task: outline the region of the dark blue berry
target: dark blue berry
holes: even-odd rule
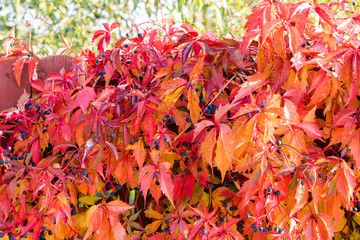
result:
[[[211,109],[213,108],[213,105],[209,104],[211,105],[207,105],[209,106],[206,108]]]
[[[83,173],[83,175],[87,175],[88,174],[87,170],[84,170]]]
[[[249,59],[249,62],[254,62],[254,60],[251,56]]]
[[[282,141],[278,140],[276,142],[278,146],[279,144],[279,146],[283,145]]]
[[[251,117],[251,113],[246,113],[247,117],[251,118],[249,117]]]
[[[201,90],[199,88],[195,88],[195,91],[198,92]]]
[[[220,222],[224,222],[224,218],[220,217],[219,220]]]
[[[190,118],[186,118],[186,122],[190,123],[191,121],[191,119]]]
[[[16,186],[19,187],[20,187],[20,183],[17,183]]]
[[[200,101],[201,103],[205,103],[205,99],[201,99]]]
[[[169,232],[169,229],[168,228],[164,228],[163,230],[165,233]]]
[[[303,180],[302,179],[300,183],[302,184],[300,185],[305,185],[305,181]]]
[[[203,230],[201,231],[202,235],[206,235],[207,231],[206,233],[206,230]]]
[[[210,187],[213,188],[214,188],[214,184],[210,184]]]
[[[258,232],[258,229],[256,228],[252,229],[255,231],[253,232]]]
[[[109,190],[108,192],[107,190],[105,193],[105,196],[109,196],[110,194]]]
[[[76,169],[74,167],[72,170],[72,173],[76,173]]]
[[[99,193],[96,193],[96,197],[101,197],[102,196],[101,193],[97,192]]]
[[[0,160],[0,165],[3,165],[4,164],[4,160]]]
[[[187,172],[190,170],[187,168],[185,168],[184,171]]]
[[[24,121],[21,119],[16,120],[20,123],[22,123]]]
[[[194,86],[193,85],[193,83],[191,82],[187,85],[190,87]]]
[[[173,116],[170,120],[170,122],[175,122],[176,120],[175,116],[174,118]]]
[[[25,195],[27,194],[27,191],[23,191],[22,194]]]
[[[37,111],[38,114],[42,114],[42,111],[40,110]]]
[[[234,206],[232,206],[228,209],[231,211],[235,211],[236,210]]]
[[[155,178],[158,178],[159,176],[158,172],[157,174],[156,172],[154,175]]]
[[[269,192],[269,193],[273,190],[270,188],[271,187],[267,188],[267,192]]]
[[[111,133],[110,136],[110,138],[115,138],[115,134],[113,133]]]
[[[106,53],[102,53],[102,57],[106,57]]]
[[[138,138],[135,137],[133,140],[133,142],[138,142]]]
[[[137,35],[139,38],[143,36],[142,35],[141,33],[137,33],[139,34]]]
[[[96,63],[100,63],[98,62],[101,60],[97,59],[95,61]]]
[[[117,188],[118,190],[121,189],[121,184],[117,184]]]
[[[77,213],[75,209],[72,209],[71,211],[71,215],[76,215],[76,213]]]
[[[29,110],[33,109],[33,106],[31,104],[28,108]]]
[[[199,216],[198,214],[196,217],[197,220],[200,220],[201,218],[200,214]]]
[[[139,191],[139,188],[137,187],[134,188],[135,191]]]
[[[39,103],[35,103],[35,107],[38,108],[40,107],[40,104]]]
[[[164,221],[165,224],[168,224],[169,222],[168,218],[167,220],[166,218]]]
[[[28,53],[27,56],[30,57],[31,57],[31,53]]]
[[[163,118],[163,121],[166,121],[170,118],[167,116]]]
[[[264,102],[263,104],[262,102],[260,105],[261,108],[264,108],[265,106]]]
[[[283,232],[283,229],[280,228],[278,231],[280,234]]]
[[[322,178],[323,176],[322,172],[321,174],[320,172],[318,175],[319,178]]]
[[[202,170],[202,168],[200,167],[196,170],[199,172],[203,171]]]
[[[254,228],[252,229],[256,228],[256,225],[255,224],[251,224],[251,228]]]
[[[183,174],[181,174],[181,178],[184,178],[186,176]]]
[[[311,42],[310,41],[306,41],[306,45],[310,46],[311,44]]]
[[[280,191],[276,191],[275,194],[277,196],[281,195],[280,194]]]
[[[79,233],[77,236],[78,239],[81,239],[81,235]]]
[[[275,231],[277,232],[279,229],[278,227],[275,227],[274,230]]]
[[[259,231],[263,231],[263,228],[261,227],[259,227]]]
[[[225,203],[222,203],[222,207],[226,208],[227,207],[227,203],[223,202]]]
[[[169,141],[168,140],[168,138],[166,137],[162,140],[165,142]]]

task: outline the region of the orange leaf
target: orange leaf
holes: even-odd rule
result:
[[[360,166],[360,133],[360,129],[358,129],[354,134],[354,135],[351,139],[351,141],[349,145],[350,151],[351,149],[351,154],[352,154],[358,169]]]
[[[144,146],[143,139],[141,138],[137,141],[139,142],[135,142],[133,146],[134,155],[140,169],[141,169],[145,161],[146,156],[146,152]]]
[[[22,57],[18,59],[17,59],[14,64],[13,71],[14,69],[14,76],[17,83],[20,88],[21,82],[21,78],[22,72],[24,65],[25,62],[28,57]]]
[[[216,139],[216,129],[214,128],[208,132],[206,136],[204,141],[202,143],[200,149],[200,151],[205,162],[212,166],[213,156],[213,154],[215,143],[214,139]]]
[[[201,112],[201,107],[200,109],[199,102],[200,104],[199,98],[194,88],[193,87],[189,87],[188,92],[188,108],[190,112],[190,116],[191,120],[193,123],[197,123],[199,121]]]

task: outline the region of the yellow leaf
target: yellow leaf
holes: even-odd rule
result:
[[[102,199],[98,197],[86,196],[84,197],[82,197],[78,199],[78,201],[84,204],[89,205],[93,205],[100,199]]]

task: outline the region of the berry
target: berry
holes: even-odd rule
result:
[[[139,191],[139,188],[137,187],[134,188],[135,191]]]
[[[213,105],[209,104],[211,105],[207,105],[209,106],[206,108],[211,109],[213,108]]]
[[[31,53],[28,53],[27,56],[30,57],[31,57]]]
[[[224,218],[220,217],[219,220],[220,222],[224,222]]]
[[[101,60],[97,59],[95,61],[96,63],[100,63],[98,62]]]
[[[321,174],[320,172],[318,175],[319,178],[322,178],[323,176],[322,172]]]
[[[308,55],[307,54],[306,59],[310,60],[312,58],[310,57],[312,56]]]
[[[310,46],[311,44],[311,42],[310,41],[306,41],[306,45]]]
[[[110,194],[109,190],[108,192],[107,190],[105,193],[105,196],[109,196]]]
[[[194,86],[193,85],[193,83],[191,82],[187,85],[190,87]]]
[[[121,189],[121,184],[117,184],[117,188],[118,190]]]
[[[158,178],[159,176],[158,172],[157,174],[156,172],[154,175],[155,178]]]
[[[96,193],[96,197],[101,197],[102,196],[101,193]]]
[[[252,229],[255,231],[253,232],[258,232],[258,229],[256,228]]]
[[[246,113],[247,117],[251,118],[249,117],[251,117],[251,113]]]
[[[302,184],[300,185],[305,185],[305,181],[303,180],[302,179],[300,183]]]
[[[301,46],[304,48],[305,46],[306,48],[306,43],[303,43]]]
[[[175,122],[176,118],[174,117],[173,116],[170,120],[170,122]]]
[[[249,62],[254,62],[254,60],[251,56],[249,59]]]
[[[277,232],[279,229],[278,227],[275,227],[274,230],[275,231]]]
[[[271,187],[267,188],[267,192],[269,192],[269,193],[273,190],[270,188]]]
[[[139,38],[143,36],[142,35],[141,33],[137,33],[139,34],[137,35]]]
[[[16,120],[20,123],[22,123],[24,121],[21,119]]]
[[[185,168],[184,171],[187,172],[190,170],[187,168]]]
[[[0,160],[0,165],[3,165],[4,164],[4,160]]]
[[[222,205],[225,209],[227,207],[227,203],[224,202]]]
[[[243,60],[247,60],[247,57],[245,56],[244,55]]]
[[[138,142],[138,138],[135,137],[133,140],[133,142]]]
[[[20,187],[20,183],[17,183],[16,186],[19,187]]]
[[[201,90],[199,88],[195,88],[195,91],[198,92]]]
[[[269,231],[267,229],[263,229],[264,234],[265,233]]]
[[[106,57],[106,53],[102,53],[102,57]]]
[[[283,229],[280,228],[278,231],[280,234],[283,232]]]
[[[206,233],[206,230],[203,230],[201,231],[202,235],[206,235],[207,231]]]
[[[355,0],[353,3],[352,1],[352,5],[355,6],[356,4]]]
[[[159,145],[159,143],[156,139],[154,142],[155,145]]]
[[[169,222],[168,218],[167,220],[166,218],[164,221],[165,224],[168,224]]]
[[[162,140],[165,142],[169,141],[168,140],[168,138],[166,137]]]
[[[76,173],[76,169],[74,167],[72,170],[72,173]]]
[[[279,144],[279,146],[283,145],[282,141],[278,140],[276,142],[278,146]]]
[[[139,80],[142,81],[143,80],[143,76],[139,76]]]
[[[111,183],[109,183],[106,185],[107,189],[111,189],[112,187]]]
[[[48,111],[47,109],[44,113],[45,115],[49,115],[50,113],[49,109]]]
[[[191,121],[191,119],[190,118],[186,118],[186,122],[190,123]]]
[[[25,195],[27,194],[27,191],[23,191],[22,194]]]
[[[351,209],[355,212],[359,211],[358,210],[356,207],[354,207]]]
[[[280,191],[276,191],[275,194],[277,196],[281,195],[280,194]]]
[[[199,172],[203,171],[202,170],[202,168],[200,167],[196,170]]]
[[[129,37],[129,33],[126,33],[126,37]]]
[[[38,116],[35,114],[32,116],[35,118]]]
[[[46,226],[42,226],[41,229],[42,231],[46,231]]]
[[[87,170],[84,170],[83,173],[83,175],[87,175],[88,174]]]
[[[260,105],[261,108],[264,108],[265,106],[264,102],[263,104],[262,102]]]
[[[165,233],[169,232],[169,229],[168,228],[164,228],[163,230]]]
[[[170,118],[167,116],[163,118],[163,121],[166,121]]]
[[[113,133],[111,133],[110,136],[110,138],[115,138],[115,134]]]
[[[33,109],[33,106],[31,104],[28,108],[29,110]]]
[[[127,48],[128,46],[128,44],[124,44],[124,47]]]
[[[357,208],[360,208],[360,203],[358,203]]]
[[[259,227],[259,231],[262,231],[265,230],[261,227]]]
[[[237,227],[237,231],[240,232],[242,230],[243,226],[242,225],[238,225]]]
[[[252,229],[256,228],[256,225],[255,224],[251,224],[251,228],[254,228]]]
[[[235,211],[236,209],[236,207],[232,206],[228,209],[231,211]]]
[[[334,69],[335,68],[331,67],[330,66],[329,71],[334,71]]]
[[[38,108],[40,107],[40,104],[39,103],[35,103],[35,107]]]
[[[81,239],[81,235],[79,233],[77,236],[78,239]]]
[[[201,103],[205,103],[205,99],[201,99],[200,101]]]
[[[214,188],[215,187],[214,184],[210,184],[210,188]]]
[[[198,214],[196,217],[197,220],[200,220],[201,218],[200,214],[199,216]]]

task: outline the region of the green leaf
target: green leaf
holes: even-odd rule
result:
[[[96,202],[101,199],[100,197],[84,196],[86,197],[82,197],[78,199],[78,201],[84,204],[89,205],[95,205]]]

